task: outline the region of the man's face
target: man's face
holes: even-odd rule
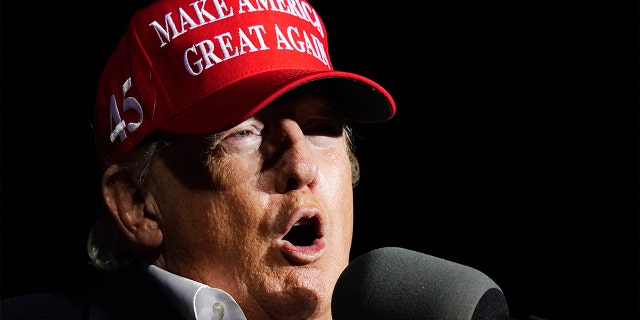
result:
[[[152,162],[150,178],[145,182],[145,208],[154,212],[161,230],[163,241],[159,255],[154,263],[172,272],[227,291],[238,302],[249,320],[268,316],[274,318],[330,317],[331,294],[338,277],[349,261],[353,222],[352,177],[347,143],[343,133],[343,121],[326,101],[299,97],[277,101],[251,118],[228,130],[206,139],[202,137],[182,137],[162,151],[162,156]]]

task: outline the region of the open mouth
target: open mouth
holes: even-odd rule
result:
[[[309,218],[302,218],[295,223],[294,225],[282,239],[288,241],[293,245],[298,247],[307,246],[311,246],[315,240],[321,237],[319,229],[319,221],[316,217]]]

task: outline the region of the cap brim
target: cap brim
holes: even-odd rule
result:
[[[163,131],[182,134],[204,134],[222,131],[232,127],[245,120],[283,94],[302,85],[311,83],[324,86],[331,90],[336,97],[342,98],[346,108],[345,113],[350,120],[358,122],[374,123],[386,121],[394,116],[396,109],[395,102],[389,93],[381,86],[368,78],[352,73],[337,71],[281,70],[265,72],[248,77],[229,85],[203,98],[159,127]]]

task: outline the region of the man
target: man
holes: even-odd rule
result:
[[[305,1],[279,1],[159,0],[138,11],[106,64],[98,85],[93,126],[100,161],[103,165],[102,188],[106,210],[89,235],[88,250],[93,265],[107,273],[105,283],[83,296],[45,294],[2,301],[2,319],[79,319],[331,319],[331,295],[338,277],[348,263],[353,231],[353,189],[359,178],[358,163],[354,155],[349,122],[381,122],[392,118],[396,111],[394,100],[384,88],[363,76],[334,70],[329,55],[326,29],[317,12]]]

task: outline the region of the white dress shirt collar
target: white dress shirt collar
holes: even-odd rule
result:
[[[235,300],[226,292],[217,288],[213,288],[201,283],[172,273],[153,265],[148,265],[147,270],[153,280],[157,282],[164,292],[175,305],[184,318],[188,320],[246,320],[246,317]]]

